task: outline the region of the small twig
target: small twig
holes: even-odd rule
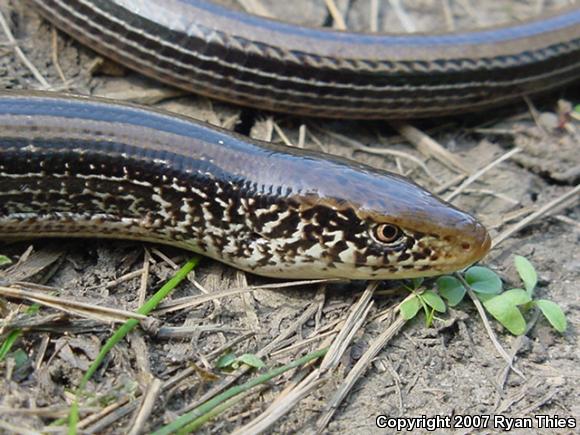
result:
[[[64,85],[67,85],[67,80],[65,75],[60,65],[59,59],[58,46],[58,36],[56,28],[52,25],[51,32],[52,54],[52,59],[54,66]]]
[[[539,112],[529,97],[524,95],[523,98],[528,107],[530,113],[534,121],[534,122],[539,129],[544,135],[548,137],[549,133],[546,129],[541,121]]]
[[[323,144],[321,140],[309,129],[308,128],[308,132],[312,141],[323,151],[327,153],[329,153],[329,151],[327,145]]]
[[[512,364],[517,354],[521,348],[524,340],[528,340],[527,335],[532,329],[538,321],[540,315],[540,311],[536,308],[534,311],[532,319],[527,323],[526,328],[524,334],[518,337],[512,346],[510,354],[510,360]],[[499,387],[503,390],[507,381],[511,366],[509,363],[502,372],[499,377]]]
[[[266,125],[266,131],[260,139],[268,142],[272,142],[273,138],[274,130],[274,122],[272,116],[268,116],[265,121]]]
[[[433,190],[436,194],[440,195],[448,189],[462,182],[467,176],[467,174],[460,174],[450,179],[446,182],[440,185],[440,186]]]
[[[542,397],[538,400],[534,402],[527,407],[517,411],[522,413],[519,415],[528,415],[532,414],[536,410],[552,400],[552,399],[558,392],[558,387],[554,387],[549,391]]]
[[[492,329],[482,304],[475,294],[471,287],[460,273],[453,274],[459,279],[467,290],[467,292],[475,306],[478,312],[490,339],[500,355],[508,364],[512,370],[524,379],[526,379],[522,372],[515,368],[512,363],[512,359],[499,342]]]
[[[418,165],[429,177],[439,185],[441,185],[441,181],[431,172],[426,164],[422,161],[414,156],[404,152],[396,150],[384,149],[385,148],[378,149],[367,146],[361,145],[355,145],[355,151],[365,152],[370,154],[386,156],[385,155],[393,156],[397,158],[403,158],[411,161]],[[354,140],[353,143],[354,146]]]
[[[148,249],[146,247],[144,251],[144,256],[141,280],[140,286],[138,292],[139,297],[138,298],[138,306],[143,305],[146,299],[148,283],[150,271],[150,267],[151,255]]]
[[[139,405],[138,401],[131,400],[131,397],[122,397],[116,402],[107,406],[100,411],[80,421],[77,426],[77,429],[83,429],[82,433],[87,434],[101,433],[106,428],[111,426],[114,422],[127,415]]]
[[[514,210],[510,212],[506,212],[504,215],[499,217],[498,223],[489,226],[495,228],[506,224],[510,222],[515,221],[533,212],[536,209],[532,206],[525,206],[518,209]]]
[[[319,129],[321,131],[335,139],[353,147],[355,152],[358,151],[378,155],[389,155],[407,159],[413,162],[423,169],[427,175],[439,185],[442,184],[429,169],[425,163],[413,155],[400,151],[381,148],[374,148],[364,145],[360,142],[335,132]]]
[[[515,148],[496,159],[469,177],[454,191],[448,195],[445,199],[446,201],[450,201],[460,194],[462,191],[485,173],[502,162],[510,158],[517,153],[521,151],[519,148]]]
[[[550,202],[541,207],[535,212],[529,215],[500,234],[492,241],[492,249],[499,245],[499,244],[512,235],[547,213],[553,211],[557,206],[573,196],[580,193],[580,184],[574,188]]]
[[[519,205],[521,202],[507,195],[494,191],[490,189],[465,189],[464,192],[471,194],[471,193],[492,196],[514,205]]]
[[[36,350],[37,354],[34,366],[37,371],[41,368],[44,358],[45,358],[48,347],[51,341],[51,335],[47,333],[43,334],[41,343]]]
[[[564,223],[572,226],[574,231],[580,231],[580,222],[577,221],[566,216],[560,215],[556,215],[558,216],[554,216],[554,218]]]
[[[173,269],[178,271],[179,267],[174,260],[173,260],[166,255],[158,249],[156,248],[151,248],[151,253],[156,255],[160,258],[172,268]]]
[[[470,171],[460,157],[451,153],[436,141],[420,130],[406,123],[397,121],[391,121],[390,125],[394,128],[423,154],[427,156],[431,156],[438,160],[447,167],[453,170],[465,173],[470,173]]]
[[[134,278],[142,276],[143,272],[143,269],[138,269],[138,270],[126,273],[126,274],[116,279],[112,280],[108,282],[103,285],[97,285],[88,287],[86,288],[90,290],[99,288],[108,289],[113,288],[122,283],[130,280]]]
[[[386,361],[385,365],[387,366],[387,369],[391,375],[395,384],[394,387],[396,392],[400,416],[404,414],[404,410],[403,395],[401,387],[401,380],[399,375],[393,366],[387,355],[385,359]]]

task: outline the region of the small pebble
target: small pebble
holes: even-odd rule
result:
[[[558,129],[560,126],[560,122],[558,116],[551,112],[544,112],[539,115],[538,123],[544,128],[550,131]]]

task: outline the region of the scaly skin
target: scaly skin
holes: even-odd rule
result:
[[[0,93],[0,238],[40,236],[125,238],[158,242],[192,250],[255,274],[289,278],[393,279],[436,275],[460,269],[482,258],[491,247],[487,231],[474,217],[442,201],[408,179],[344,159],[315,152],[255,141],[172,114],[100,100],[43,93],[5,93]],[[390,233],[392,240],[384,240]]]

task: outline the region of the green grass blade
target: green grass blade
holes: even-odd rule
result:
[[[190,432],[189,424],[193,425],[198,419],[202,419],[201,423],[207,420],[203,417],[209,413],[213,415],[212,410],[227,400],[256,386],[262,384],[287,371],[300,366],[323,356],[327,353],[328,348],[324,348],[311,353],[297,360],[275,369],[273,369],[241,385],[232,387],[211,399],[189,412],[181,416],[171,423],[155,431],[152,435],[168,435],[175,432],[179,434],[184,434]]]
[[[146,315],[156,307],[187,275],[196,266],[199,261],[199,257],[194,257],[187,262],[180,270],[137,310],[137,313]],[[79,386],[83,390],[87,383],[103,361],[107,353],[134,328],[140,323],[137,319],[129,319],[115,332],[102,348],[98,356],[88,369]]]
[[[71,406],[71,407],[68,430],[68,435],[76,435],[77,431],[77,427],[79,418],[78,407],[78,402],[77,398],[75,398]]]
[[[12,263],[11,259],[6,256],[2,255],[0,255],[0,266],[8,265]]]
[[[198,429],[204,424],[223,412],[231,408],[237,403],[247,397],[243,394],[239,394],[231,398],[215,407],[210,411],[198,418],[193,421],[179,431],[178,434],[195,432]]]
[[[69,435],[76,435],[76,424],[78,421],[78,396],[101,364],[110,350],[120,341],[133,329],[140,323],[137,319],[129,319],[110,337],[101,349],[97,357],[93,362],[83,377],[78,387],[75,399],[71,408],[69,419]],[[156,307],[193,269],[198,263],[201,257],[193,257],[168,281],[150,298],[137,310],[137,313],[146,315]]]
[[[12,347],[17,340],[22,334],[22,332],[19,328],[10,332],[3,343],[0,346],[0,361],[2,361],[6,356],[9,352]]]
[[[17,340],[23,333],[21,329],[15,329],[9,333],[4,342],[0,346],[0,362],[4,359],[10,351],[14,344]],[[35,314],[40,310],[40,305],[34,304],[27,308],[25,312],[28,314]]]

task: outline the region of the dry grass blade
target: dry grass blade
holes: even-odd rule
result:
[[[539,399],[527,407],[517,411],[523,413],[520,415],[529,415],[545,404],[551,401],[559,392],[558,388],[552,388]]]
[[[183,91],[159,86],[158,87],[150,88],[136,87],[128,89],[113,89],[105,91],[100,91],[93,93],[96,96],[143,105],[150,106],[158,104],[166,100],[183,97],[184,95],[188,95]]]
[[[326,410],[317,421],[317,433],[321,433],[326,427],[341,403],[360,377],[364,374],[369,365],[376,356],[384,347],[398,332],[406,322],[403,318],[399,315],[393,323],[371,343],[367,350],[357,362],[328,403],[327,402]]]
[[[366,319],[370,310],[373,305],[372,297],[378,285],[378,281],[371,281],[357,303],[352,307],[348,316],[340,332],[333,342],[323,360],[319,369],[323,373],[337,366],[344,353],[350,344],[354,336],[358,331]]]
[[[353,147],[357,151],[378,155],[388,155],[407,159],[418,165],[423,171],[439,185],[442,184],[429,169],[425,163],[413,155],[400,151],[381,148],[375,148],[364,145],[358,141],[352,139],[338,133],[326,130],[321,130],[326,134],[336,139]]]
[[[471,184],[483,175],[494,167],[521,151],[519,148],[514,148],[508,152],[493,161],[472,175],[467,178],[459,187],[445,198],[446,201],[450,201],[460,194],[463,191]]]
[[[115,287],[124,282],[128,281],[137,277],[141,277],[144,273],[144,269],[139,269],[134,271],[126,273],[126,274],[118,278],[101,285],[96,285],[87,288],[90,289],[94,289],[98,288],[105,289],[110,289]]]
[[[176,271],[179,269],[179,265],[176,263],[181,263],[182,259],[181,258],[177,259],[172,259],[170,258],[157,248],[151,248],[151,253],[154,254],[161,259],[170,267]]]
[[[326,6],[333,20],[333,27],[340,30],[347,30],[347,26],[343,16],[339,10],[334,0],[325,0]]]
[[[450,179],[433,190],[433,193],[440,195],[448,189],[462,182],[467,176],[466,174],[460,174]]]
[[[307,309],[303,312],[295,322],[287,328],[267,345],[255,353],[260,359],[270,354],[282,342],[290,336],[307,321],[316,314],[318,307],[317,303],[309,304]],[[193,403],[184,408],[181,412],[188,412],[220,393],[232,384],[251,369],[248,365],[243,367],[230,374],[219,383],[213,387]],[[324,289],[322,286],[315,299],[315,302],[319,299],[324,297]]]
[[[147,390],[143,398],[140,409],[135,420],[135,423],[127,435],[138,435],[144,432],[145,425],[150,415],[153,410],[160,393],[163,383],[160,379],[154,378],[147,388]]]
[[[406,159],[411,161],[417,165],[434,181],[439,185],[441,184],[440,180],[433,174],[425,163],[419,159],[414,156],[404,152],[396,150],[382,149],[378,149],[362,145],[356,147],[357,151],[365,152],[370,154],[379,155],[387,155]]]
[[[247,12],[264,17],[271,18],[275,18],[275,16],[262,4],[260,0],[236,0]]]
[[[554,218],[564,223],[573,227],[572,230],[576,232],[580,232],[580,222],[577,221],[566,216],[560,215],[556,215],[558,216],[554,216]]]
[[[175,432],[182,433],[189,433],[194,431],[209,420],[225,410],[229,407],[228,401],[238,395],[251,390],[272,380],[287,372],[309,364],[320,358],[326,353],[327,349],[323,348],[308,354],[300,358],[283,365],[270,369],[266,372],[252,378],[240,385],[235,386],[205,402],[190,412],[185,413],[175,419],[170,423],[156,430],[154,433],[160,435],[168,435]]]
[[[371,32],[378,32],[379,28],[379,6],[380,8],[379,0],[371,0],[370,2],[369,15],[370,27],[369,27]]]
[[[284,132],[277,122],[273,121],[272,123],[274,130],[280,137],[286,146],[295,146],[292,142]]]
[[[141,269],[143,272],[141,276],[141,281],[138,293],[139,296],[137,305],[139,306],[143,305],[146,299],[147,295],[147,290],[150,271],[151,254],[150,254],[149,250],[145,248],[144,253],[143,268]]]
[[[290,352],[294,352],[298,349],[307,345],[315,341],[321,340],[327,337],[332,336],[337,334],[339,332],[336,330],[332,330],[324,333],[317,334],[313,336],[295,343],[287,347],[280,349],[276,351],[271,354],[272,357],[276,357],[282,354]]]
[[[525,347],[525,343],[530,340],[527,336],[530,332],[535,326],[537,322],[540,317],[540,311],[536,309],[533,311],[533,315],[529,322],[527,323],[525,332],[515,340],[512,344],[509,355],[510,357],[510,364],[507,364],[506,366],[498,376],[497,379],[497,383],[502,390],[505,390],[506,384],[511,368],[518,353],[521,349]]]
[[[16,40],[13,35],[11,30],[2,12],[0,10],[0,26],[7,38],[10,45],[12,46],[15,53],[25,67],[29,70],[44,89],[50,89],[51,87],[49,83],[39,71],[26,56],[18,45]]]
[[[299,128],[299,135],[298,140],[297,147],[303,149],[305,145],[307,130],[307,128],[305,124],[301,124]]]
[[[241,294],[263,289],[277,289],[325,283],[332,283],[343,282],[343,280],[331,279],[322,279],[318,280],[309,280],[289,282],[268,284],[264,285],[236,288],[230,289],[220,292],[181,298],[166,302],[160,304],[157,310],[155,310],[155,314],[162,314],[196,306],[206,302],[222,298]]]
[[[0,429],[4,429],[6,434],[29,435],[43,435],[41,432],[30,429],[25,428],[21,426],[16,426],[4,421],[0,420]]]
[[[53,265],[61,258],[64,253],[64,250],[55,250],[45,249],[47,250],[34,251],[31,245],[23,254],[17,263],[7,269],[0,274],[1,277],[12,283],[19,281],[25,281],[38,274]]]
[[[103,414],[103,417],[93,420],[93,424],[82,431],[83,434],[100,434],[112,425],[116,421],[126,416],[138,406],[139,402],[133,401],[127,404],[127,403],[131,398],[125,398],[122,402],[118,402],[106,408],[108,412]],[[77,428],[80,428],[83,421],[78,424]],[[121,406],[125,404],[129,405],[134,404],[134,406]]]
[[[232,435],[255,434],[263,433],[291,410],[305,397],[309,395],[312,391],[319,387],[327,379],[320,379],[320,370],[315,370],[286,395],[282,400],[276,401],[271,405],[261,414],[249,423],[233,432]]]
[[[580,194],[580,184],[566,193],[542,206],[535,212],[523,219],[495,237],[492,243],[492,249],[508,238],[512,235],[544,215],[553,211],[561,204],[576,195]]]
[[[53,64],[58,74],[62,81],[65,86],[67,85],[67,80],[65,75],[60,65],[59,57],[58,44],[58,36],[56,28],[52,25],[51,32],[52,56]]]
[[[66,318],[66,314],[60,313],[56,313],[45,315],[24,316],[25,317],[12,320],[12,316],[16,316],[17,311],[13,311],[3,319],[0,320],[0,336],[7,330],[10,331],[15,329],[32,330],[60,321]]]
[[[28,415],[42,417],[58,418],[68,415],[68,407],[58,406],[49,406],[41,408],[33,408],[29,409],[12,407],[0,406],[0,415]],[[87,411],[92,408],[83,408],[83,411]]]
[[[90,426],[92,431],[99,432],[121,418],[133,411],[138,406],[139,402],[133,399],[129,402],[128,398],[124,398],[119,401],[103,409],[96,414],[90,416],[78,423],[78,428],[84,428]],[[196,373],[196,369],[190,366],[166,380],[161,387],[161,392],[166,393],[188,377]],[[248,334],[238,337],[231,341],[216,349],[206,356],[206,360],[211,360],[222,354],[226,350],[231,348],[236,344],[256,334],[253,333],[248,333]]]
[[[451,32],[455,30],[455,24],[452,11],[449,2],[449,0],[441,0],[443,14],[444,14],[446,26],[447,30]]]
[[[0,286],[0,294],[7,297],[27,300],[42,305],[51,307],[61,311],[74,314],[85,317],[107,322],[123,322],[129,319],[146,320],[147,316],[129,311],[118,309],[97,306],[97,305],[70,300],[41,293],[15,288]]]
[[[395,129],[412,144],[424,155],[433,157],[452,170],[459,171],[465,173],[469,173],[471,172],[467,166],[460,157],[450,152],[441,145],[426,134],[411,125],[401,122],[391,121],[390,124]]]
[[[128,412],[129,412],[137,407],[139,402],[137,401],[133,401],[129,402],[129,397],[125,397],[114,403],[103,408],[98,412],[87,417],[81,421],[77,424],[77,429],[83,429],[94,423],[103,421],[105,417],[127,404],[127,401],[132,406]],[[81,433],[87,433],[84,429]]]
[[[406,32],[411,33],[416,32],[416,27],[413,21],[404,9],[402,5],[400,0],[389,0],[390,5],[402,26]]]
[[[161,327],[155,332],[155,337],[163,339],[190,338],[198,333],[205,332],[218,332],[241,333],[248,333],[247,329],[239,328],[229,328],[220,324],[212,325],[205,325],[193,324],[193,325],[170,327]]]
[[[467,290],[468,294],[475,306],[487,332],[494,346],[500,355],[507,363],[512,370],[524,379],[526,379],[522,372],[514,367],[512,359],[502,346],[493,331],[481,302],[462,275],[458,273],[453,274],[458,278]]]
[[[513,198],[505,194],[500,193],[489,189],[465,189],[464,192],[470,194],[476,194],[488,196],[492,196],[502,200],[512,205],[521,205],[520,201]]]

